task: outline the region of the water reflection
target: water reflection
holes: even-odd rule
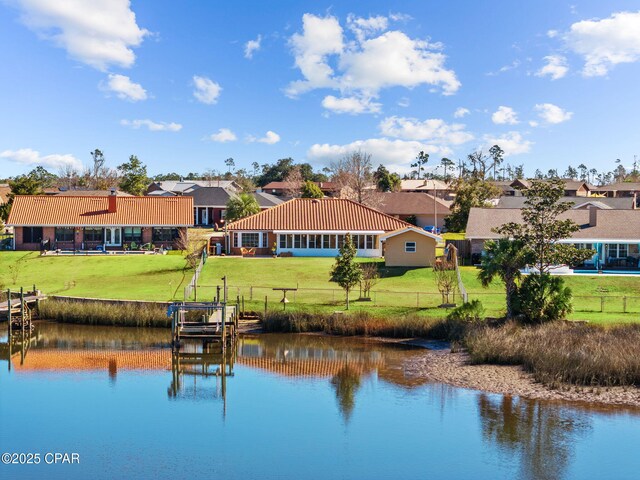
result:
[[[339,407],[344,419],[347,424],[355,407],[355,396],[361,385],[361,375],[352,367],[348,364],[345,364],[343,368],[330,380],[335,389]]]
[[[488,443],[499,445],[519,458],[520,478],[535,479],[560,479],[565,477],[575,445],[579,439],[587,434],[591,428],[590,417],[584,410],[566,408],[558,405],[508,396],[478,394],[478,408],[481,420],[483,436]]]

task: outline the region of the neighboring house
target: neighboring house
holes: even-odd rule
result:
[[[624,268],[638,269],[640,257],[640,210],[622,210],[590,208],[586,209],[573,209],[563,213],[559,218],[571,220],[580,226],[579,230],[573,234],[571,238],[561,240],[562,243],[574,243],[580,248],[593,249],[598,252],[593,258],[585,263],[584,267],[609,269]],[[471,241],[472,254],[478,254],[482,252],[486,240],[496,239],[501,237],[492,230],[508,222],[522,223],[521,209],[471,208],[466,231],[466,238]]]
[[[490,183],[497,187],[503,193],[500,195],[504,197],[523,196],[523,190],[528,188],[531,184],[530,180],[520,179],[514,179],[516,180],[502,181],[491,181]],[[564,196],[569,197],[587,197],[591,195],[591,190],[593,187],[583,181],[570,179],[561,179],[565,184]]]
[[[384,233],[411,226],[410,224],[350,200],[329,198],[318,199],[296,198],[243,219],[230,223],[227,227],[230,234],[227,244],[231,254],[241,254],[243,249],[251,249],[256,255],[271,255],[275,243],[275,253],[280,254],[284,253],[300,256],[333,257],[337,255],[347,233],[351,234],[359,257],[382,257],[380,238]]]
[[[640,194],[640,183],[636,182],[621,182],[598,187],[593,187],[592,193],[606,196],[607,197],[636,197],[639,192]]]
[[[433,266],[436,258],[436,247],[437,243],[442,241],[441,237],[427,232],[412,226],[408,226],[382,235],[380,238],[384,245],[385,266],[390,267],[424,267]]]
[[[262,192],[268,193],[277,196],[287,196],[287,191],[292,189],[292,185],[290,182],[280,181],[275,181],[269,183],[265,185],[261,188]],[[320,189],[325,196],[333,196],[336,192],[338,187],[334,182],[314,182]]]
[[[152,183],[147,189],[146,195],[162,196],[183,195],[199,187],[218,187],[235,192],[239,192],[243,189],[234,181],[228,180],[183,180],[179,181],[157,181]]]
[[[222,227],[225,222],[226,210],[228,201],[237,195],[234,191],[219,187],[199,187],[185,193],[184,196],[189,196],[193,198],[194,204],[194,224],[198,226],[213,226]],[[261,210],[270,208],[283,202],[284,201],[272,195],[261,192],[251,194],[256,198]]]
[[[154,245],[170,248],[179,237],[181,231],[187,233],[187,228],[193,224],[193,199],[189,197],[148,197],[118,196],[114,194],[107,196],[16,196],[9,217],[7,224],[14,227],[15,233],[14,249],[19,250],[62,249],[67,250],[104,248],[118,250],[133,243],[138,245],[150,243]]]
[[[574,204],[573,209],[583,209],[593,207],[604,209],[618,209],[616,210],[634,209],[634,203],[632,198],[625,197],[621,198],[593,197],[560,197],[559,202],[571,202]],[[506,196],[501,198],[497,201],[496,208],[522,208],[528,198],[523,196]]]
[[[407,180],[402,180],[400,191],[403,192],[414,192],[434,194],[439,198],[452,201],[455,196],[455,188],[454,184],[444,182],[439,180],[425,179],[416,180],[409,179]]]
[[[113,192],[117,196],[133,196],[130,194],[122,191],[116,190],[78,190],[76,189],[72,190],[68,190],[62,189],[52,195],[65,196],[110,196]]]
[[[0,184],[0,206],[8,201],[8,195],[11,191],[10,185],[6,184]]]
[[[451,202],[437,198],[430,194],[424,193],[387,192],[381,194],[381,204],[379,210],[387,214],[403,220],[421,227],[437,225],[438,228],[443,227],[445,218],[451,214],[450,207]]]

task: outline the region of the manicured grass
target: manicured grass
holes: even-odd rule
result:
[[[144,300],[166,300],[182,298],[183,288],[192,276],[191,270],[183,273],[184,261],[179,251],[168,255],[72,257],[41,257],[35,252],[0,252],[0,282],[4,288],[37,285],[44,293],[87,297]],[[210,257],[199,280],[198,299],[212,299],[223,276],[228,276],[230,298],[244,297],[246,310],[263,311],[266,295],[269,309],[280,309],[282,293],[272,288],[299,288],[298,292],[289,292],[287,310],[328,313],[344,310],[344,293],[336,283],[329,282],[329,272],[334,262],[334,258],[262,258]],[[362,262],[377,262],[382,279],[373,288],[372,301],[358,301],[359,289],[351,293],[351,311],[365,310],[375,315],[395,318],[411,314],[431,318],[443,318],[449,311],[438,308],[441,298],[436,286],[432,268],[385,268],[381,259],[358,259]],[[567,284],[573,289],[575,311],[569,318],[596,323],[626,323],[640,321],[640,277],[598,276],[565,276]],[[484,289],[477,279],[476,267],[461,267],[461,275],[470,298],[481,300],[489,316],[501,316],[504,311],[504,287],[499,281]],[[17,282],[13,285],[9,265],[20,264]],[[601,297],[604,297],[604,311],[600,313]],[[623,313],[625,295],[627,314]]]
[[[442,235],[443,239],[446,240],[463,240],[466,238],[464,232],[460,233],[452,232],[447,232],[443,234]]]
[[[182,286],[189,282],[193,272],[186,272],[186,278],[183,274],[184,260],[178,251],[175,255],[97,256],[93,257],[79,256],[42,257],[36,252],[0,252],[0,282],[5,288],[30,287],[34,284],[45,293],[50,294],[104,298],[144,300],[170,300],[177,288],[177,297],[182,299]],[[9,266],[19,264],[19,272],[14,284]]]
[[[232,298],[244,296],[246,308],[263,311],[265,296],[268,296],[268,308],[277,308],[283,293],[272,288],[300,288],[297,292],[289,292],[287,310],[316,311],[324,313],[344,309],[344,294],[337,284],[329,282],[329,272],[334,262],[334,258],[261,258],[211,257],[205,267],[200,282],[200,298],[211,297],[215,294],[215,286],[222,283],[220,279],[226,275],[230,286],[229,294]],[[358,259],[363,262],[377,262],[382,278],[373,289],[372,302],[351,301],[351,309],[369,311],[377,315],[399,316],[411,313],[432,318],[443,318],[448,311],[437,307],[442,301],[436,286],[432,268],[386,268],[380,259]],[[596,323],[624,323],[640,321],[640,278],[632,277],[595,276],[568,276],[564,279],[572,289],[575,297],[575,311],[570,318],[576,320],[586,320]],[[481,299],[489,316],[501,316],[504,312],[504,287],[499,281],[484,289],[477,278],[478,269],[474,267],[461,267],[461,275],[470,299]],[[623,296],[627,296],[627,314],[623,313]],[[605,296],[604,313],[600,312],[601,296]],[[356,300],[360,293],[356,290],[351,295],[351,300]]]

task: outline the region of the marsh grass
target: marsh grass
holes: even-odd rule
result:
[[[364,336],[398,338],[423,337],[427,338],[455,340],[463,338],[466,327],[463,322],[438,318],[428,318],[410,314],[397,318],[379,317],[368,312],[358,311],[349,314],[343,313],[304,312],[296,311],[291,312],[269,311],[263,321],[264,329],[269,332],[289,332],[293,333],[316,332],[322,332],[333,335],[352,336]]]
[[[472,329],[467,333],[464,342],[473,363],[486,363],[520,365],[533,374],[536,380],[553,387],[559,387],[562,383],[589,386],[621,386],[640,385],[640,325],[623,325],[606,328],[599,326],[583,324],[572,324],[568,322],[554,322],[534,327],[522,327],[511,323],[495,328],[485,326]]]
[[[161,304],[156,305],[149,303],[136,304],[132,303],[119,304],[106,302],[92,301],[81,302],[64,300],[49,299],[40,303],[39,310],[39,318],[66,323],[94,325],[103,325],[137,327],[168,327],[172,324],[166,313],[166,307]]]

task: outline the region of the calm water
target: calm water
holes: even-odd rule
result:
[[[417,478],[530,479],[640,478],[640,414],[630,411],[603,410],[522,400],[430,383],[404,374],[404,364],[423,351],[346,339],[287,335],[268,335],[241,339],[236,352],[226,352],[226,360],[214,350],[203,355],[200,346],[192,345],[181,358],[172,357],[167,332],[41,324],[24,358],[19,351],[8,363],[6,337],[0,338],[0,452],[79,453],[80,465],[0,465],[0,478],[79,478],[336,479],[413,479]]]

